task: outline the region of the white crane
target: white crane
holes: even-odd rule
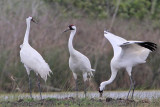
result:
[[[89,77],[93,76],[93,75],[92,71],[96,71],[93,69],[91,69],[91,65],[89,59],[84,55],[73,48],[72,42],[76,32],[76,26],[72,25],[69,25],[67,30],[63,31],[66,32],[70,30],[71,31],[69,40],[68,45],[70,55],[69,62],[69,66],[73,74],[74,78],[76,81],[76,89],[77,95],[78,97],[78,93],[77,80],[77,74],[82,73],[84,82],[84,92],[86,98],[86,88],[85,83],[87,80],[88,75]]]
[[[23,44],[19,47],[21,48],[20,53],[21,62],[23,63],[25,68],[26,68],[27,74],[28,74],[29,82],[30,97],[32,98],[31,87],[30,75],[30,71],[32,70],[36,73],[38,81],[38,86],[40,93],[40,97],[42,100],[40,85],[40,83],[38,75],[40,75],[42,79],[46,82],[47,78],[48,75],[49,77],[51,72],[52,74],[52,72],[49,66],[48,65],[39,53],[34,49],[30,46],[29,41],[30,24],[31,21],[35,22],[35,21],[32,17],[28,17],[27,19],[26,17],[26,22],[27,26],[26,31],[24,38]]]
[[[111,76],[109,80],[101,83],[99,88],[100,96],[101,97],[103,93],[105,86],[111,83],[112,83],[116,76],[119,69],[124,68],[125,68],[130,78],[130,82],[131,82],[129,91],[127,96],[127,100],[130,93],[131,89],[133,89],[132,93],[132,97],[131,97],[133,100],[133,97],[135,86],[134,87],[135,84],[131,74],[132,70],[132,67],[138,64],[145,63],[148,56],[150,52],[155,51],[157,47],[158,46],[154,43],[141,41],[128,41],[111,33],[107,31],[104,31],[104,36],[108,39],[112,46],[114,51],[114,57],[112,59],[110,64],[111,68]]]

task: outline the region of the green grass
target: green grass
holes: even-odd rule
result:
[[[94,101],[88,98],[73,99],[72,98],[68,99],[60,99],[62,100],[53,98],[49,98],[45,100],[49,100],[55,102],[55,105],[58,106],[66,106],[66,105],[71,107],[80,106],[93,106],[91,107],[96,106],[102,106],[103,104],[97,100],[98,101]]]

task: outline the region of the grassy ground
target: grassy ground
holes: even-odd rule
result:
[[[43,99],[44,100],[39,100],[40,96],[39,97],[39,93],[32,93],[34,99],[31,99],[29,95],[29,93],[11,93],[5,94],[7,93],[0,94],[0,107],[11,107],[24,106],[43,107],[53,107],[51,106],[58,107],[80,107],[78,106],[85,107],[117,107],[121,106],[130,107],[160,107],[160,97],[156,97],[157,94],[158,96],[159,91],[154,90],[152,91],[146,91],[140,92],[142,91],[136,91],[135,94],[134,100],[127,100],[121,95],[125,95],[126,94],[125,92],[127,91],[116,91],[108,92],[110,91],[104,92],[103,98],[99,98],[98,93],[94,92],[88,92],[88,96],[87,98],[83,98],[83,92],[79,92],[79,98],[75,98],[74,93],[76,96],[75,92],[62,92],[46,93],[42,93]],[[152,96],[147,93],[145,92],[150,92],[154,95]],[[142,97],[144,98],[139,97],[142,95],[147,95],[147,97]],[[111,93],[115,95],[111,97]],[[116,99],[116,95],[119,94],[119,95]],[[93,93],[93,97],[92,95]]]
[[[131,107],[129,106],[144,107],[159,107],[160,105],[160,99],[152,100],[153,101],[145,100],[127,100],[119,98],[120,99],[114,99],[110,98],[102,99],[84,98],[78,99],[71,97],[70,98],[60,99],[51,98],[40,100],[26,99],[20,99],[16,101],[2,101],[0,102],[0,106],[5,107],[23,106],[27,106],[42,107],[49,107],[53,106],[62,107],[80,107],[78,106],[85,107],[87,106],[92,107],[104,107],[102,106],[111,107],[115,107],[124,106]]]

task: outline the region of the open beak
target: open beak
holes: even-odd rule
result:
[[[71,29],[67,29],[63,31],[63,33],[69,31]]]
[[[34,22],[34,23],[38,24],[38,22],[33,18],[30,20]]]

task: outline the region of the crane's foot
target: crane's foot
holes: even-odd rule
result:
[[[86,90],[84,93],[86,99]]]
[[[30,98],[33,99],[31,92],[30,94]]]

